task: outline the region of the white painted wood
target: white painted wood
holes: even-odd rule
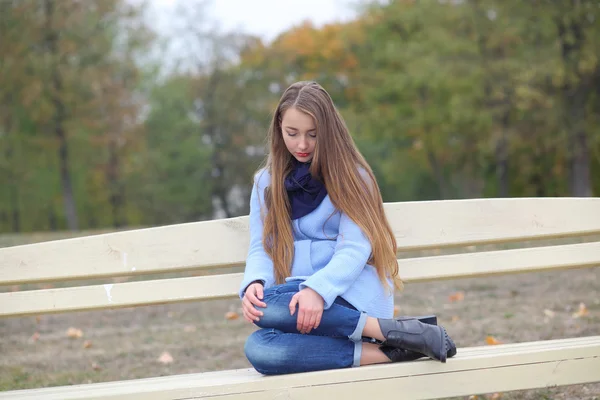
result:
[[[0,283],[5,284],[82,279],[183,271],[203,267],[221,267],[243,264],[249,243],[248,217],[233,218],[120,232],[4,248],[0,248]]]
[[[477,277],[517,273],[536,272],[552,270],[600,266],[600,242],[592,242],[579,244],[546,246],[529,248],[493,251],[468,253],[428,257],[409,258],[398,260],[401,278],[407,282],[431,281],[445,279]]]
[[[243,265],[248,247],[248,217],[228,219],[184,224],[130,231],[4,248],[0,248],[0,284],[8,285],[30,282],[57,281],[168,272],[236,265]],[[394,231],[401,251],[427,248],[548,238],[600,233],[600,198],[518,198],[514,199],[484,199],[386,203],[385,209]]]
[[[387,205],[386,212],[392,224],[400,250],[410,250],[439,247],[553,238],[585,234],[600,233],[600,198],[507,198],[505,199],[484,199],[446,200],[421,202],[392,203]]]
[[[262,376],[250,369],[215,372],[65,387],[5,392],[0,394],[0,399],[27,400],[159,400],[190,399],[237,399],[260,400],[278,399],[309,400],[342,398],[349,399],[362,399],[377,394],[401,394],[401,399],[427,399],[483,393],[538,388],[600,381],[600,336],[460,349],[458,355],[444,364],[429,360],[309,373],[267,377]]]
[[[171,303],[198,300],[210,300],[236,296],[243,274],[233,274],[198,277],[165,279],[102,285],[96,285],[51,289],[0,293],[0,317],[33,315],[63,312],[102,309],[113,309],[133,306]]]
[[[233,274],[145,281],[54,289],[0,293],[0,317],[32,315],[48,313],[127,307],[141,305],[159,304],[235,297],[242,279],[242,273]],[[399,259],[399,265],[401,276],[406,283],[425,281],[560,269],[600,266],[600,242],[578,244],[461,254],[407,259]]]

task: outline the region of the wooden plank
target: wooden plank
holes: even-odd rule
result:
[[[199,267],[223,267],[243,264],[249,243],[248,217],[234,218],[175,225],[113,233],[10,247],[0,249],[0,284],[17,284],[31,282],[58,281],[174,272],[190,270]]]
[[[375,393],[402,393],[402,399],[427,399],[483,393],[540,388],[600,381],[600,336],[460,349],[458,355],[444,364],[429,360],[309,373],[267,377],[261,375],[250,369],[206,373],[42,389],[15,391],[0,393],[0,399],[27,400],[143,400],[206,399],[239,399],[258,400],[288,398],[296,400],[310,400],[335,398],[362,399]]]
[[[420,202],[390,203],[386,208],[386,214],[390,220],[401,251],[430,248],[473,245],[480,244],[556,238],[600,233],[600,198],[507,198],[505,199],[482,199],[448,200]]]
[[[444,279],[465,278],[517,273],[537,272],[541,271],[600,266],[600,242],[586,243],[505,250],[459,254],[439,256],[402,259],[398,260],[401,278],[407,282],[431,281]]]
[[[0,248],[0,284],[7,285],[31,282],[58,281],[172,272],[206,268],[214,268],[244,264],[249,239],[247,216],[229,219],[215,220],[114,233],[4,248]],[[385,209],[394,230],[401,251],[428,248],[572,236],[600,233],[600,198],[521,198],[517,199],[484,199],[386,203]]]
[[[141,305],[160,304],[236,297],[243,274],[233,274],[186,278],[168,279],[112,284],[29,291],[0,293],[0,317],[33,315],[38,314],[126,307]],[[399,260],[401,276],[406,283],[436,280],[573,268],[600,266],[600,242],[486,252],[406,259]]]
[[[164,304],[200,300],[211,300],[236,296],[243,276],[241,273],[234,274],[144,281],[40,290],[0,293],[0,317],[19,316],[102,309],[113,309],[134,306]]]

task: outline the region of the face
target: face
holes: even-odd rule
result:
[[[309,115],[295,108],[290,108],[283,114],[282,121],[282,133],[285,144],[289,152],[300,162],[308,162],[313,159],[316,142],[316,126],[313,118]]]

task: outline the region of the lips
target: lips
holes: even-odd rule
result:
[[[297,152],[296,154],[300,157],[307,157],[311,154],[309,153],[301,153]]]

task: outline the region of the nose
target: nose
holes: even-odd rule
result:
[[[308,141],[306,137],[304,136],[303,135],[300,139],[299,144],[299,150],[304,151],[304,150],[308,149]]]

